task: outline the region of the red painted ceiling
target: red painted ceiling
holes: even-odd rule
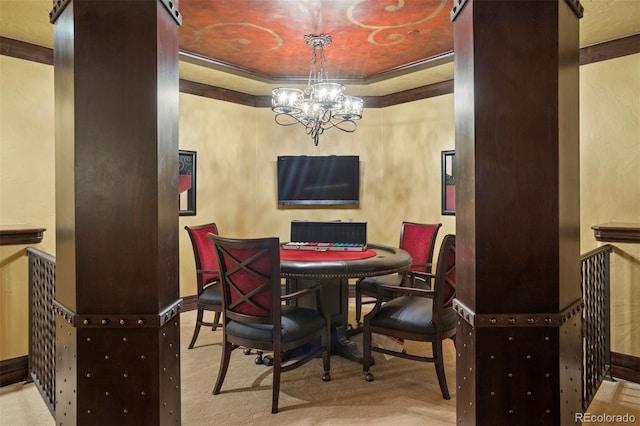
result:
[[[449,18],[453,0],[179,0],[179,10],[183,19],[179,34],[180,50],[205,58],[219,65],[224,65],[251,75],[271,79],[307,79],[312,49],[305,44],[304,35],[326,33],[331,35],[333,43],[324,49],[330,78],[344,80],[367,80],[388,72],[411,68],[453,50],[453,25]]]

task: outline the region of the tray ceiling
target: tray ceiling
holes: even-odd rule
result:
[[[177,4],[183,20],[179,32],[181,78],[252,94],[266,94],[275,86],[293,82],[304,83],[308,77],[311,49],[304,44],[304,34],[329,33],[334,42],[325,49],[330,78],[339,80],[346,84],[360,86],[356,89],[360,95],[381,95],[413,88],[453,78],[453,25],[450,18],[453,0],[180,0]],[[634,34],[640,33],[640,0],[580,0],[585,10],[580,23],[580,48]],[[52,5],[50,0],[1,0],[0,5],[0,36],[53,48],[53,27],[47,18]]]

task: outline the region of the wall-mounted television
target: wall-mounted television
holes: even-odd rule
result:
[[[342,156],[332,155],[330,156],[279,156],[277,160],[277,181],[278,201],[279,205],[359,205],[359,156]]]

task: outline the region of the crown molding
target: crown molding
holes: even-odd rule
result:
[[[258,108],[271,107],[270,96],[258,95],[252,95],[223,88],[181,79],[180,88],[181,92]],[[640,34],[635,34],[626,37],[586,47],[580,49],[580,66],[633,54],[640,53]],[[383,96],[371,96],[363,98],[367,108],[381,108],[447,94],[453,93],[453,80],[449,80]],[[49,65],[53,65],[53,49],[0,36],[0,54],[7,56]]]

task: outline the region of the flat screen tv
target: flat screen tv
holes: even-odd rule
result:
[[[279,156],[277,160],[277,179],[278,201],[279,205],[359,205],[359,156],[331,156]]]

